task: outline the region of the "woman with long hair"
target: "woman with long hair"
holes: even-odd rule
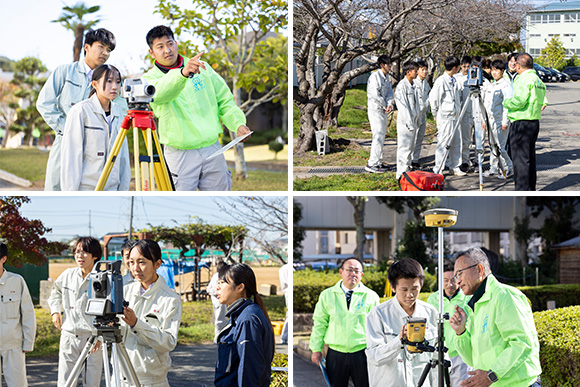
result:
[[[92,89],[89,98],[74,105],[68,113],[62,140],[61,157],[61,189],[69,191],[88,191],[95,190],[99,179],[120,130],[121,123],[125,115],[123,108],[112,101],[118,96],[121,85],[121,76],[119,70],[113,66],[104,64],[94,70],[91,83]],[[130,174],[129,153],[126,140],[124,141],[106,184],[103,190],[112,191],[125,191],[129,190]]]
[[[180,297],[177,293],[168,287],[164,279],[155,272],[162,265],[161,250],[156,241],[144,239],[137,242],[131,249],[129,254],[128,265],[135,281],[124,286],[124,299],[129,302],[129,306],[124,308],[122,330],[123,339],[130,360],[136,372],[140,384],[144,386],[157,387],[169,387],[167,375],[171,365],[171,360],[169,354],[175,347],[182,314],[182,305]],[[128,375],[124,375],[124,385],[129,383]]]
[[[250,266],[242,263],[237,263],[233,265],[227,265],[220,269],[217,291],[219,302],[228,306],[226,315],[229,319],[226,325],[220,332],[217,339],[218,345],[218,357],[214,382],[216,387],[245,386],[266,387],[270,385],[271,365],[275,350],[274,335],[268,314],[262,299],[257,291],[256,277]]]

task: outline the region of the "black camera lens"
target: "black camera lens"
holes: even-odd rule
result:
[[[101,292],[103,290],[102,288],[102,284],[99,282],[94,282],[93,285],[94,290],[97,292]]]

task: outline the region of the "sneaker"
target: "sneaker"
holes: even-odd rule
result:
[[[383,173],[387,171],[387,169],[383,167],[382,163],[381,165],[371,166],[367,165],[364,170],[370,173]]]
[[[411,170],[420,170],[422,167],[420,163],[416,162],[412,162],[411,165]]]
[[[498,171],[494,170],[490,170],[483,172],[483,176],[486,177],[492,177],[498,175]]]
[[[470,168],[470,165],[468,163],[464,163],[458,168],[462,169],[460,170],[466,173],[469,172]]]
[[[461,170],[460,167],[457,167],[453,169],[453,175],[458,176],[463,176],[467,175],[467,173]]]

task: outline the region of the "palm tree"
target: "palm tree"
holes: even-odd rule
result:
[[[59,19],[53,20],[50,22],[60,23],[66,28],[74,32],[75,38],[73,49],[73,62],[79,61],[81,52],[83,45],[83,40],[84,32],[93,26],[100,22],[100,18],[92,21],[87,21],[83,20],[83,16],[100,11],[100,6],[87,7],[84,3],[80,2],[72,6],[64,6],[62,11],[64,11]]]

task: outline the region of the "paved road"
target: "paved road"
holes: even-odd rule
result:
[[[215,366],[217,359],[217,350],[215,344],[208,344],[206,345],[180,345],[171,353],[172,367],[168,374],[169,384],[173,387],[192,387],[213,386]],[[58,363],[58,357],[54,356],[51,357],[27,359],[27,374],[30,387],[39,386],[48,387],[57,385]],[[276,344],[276,353],[288,353],[288,345]],[[101,387],[106,386],[103,375]],[[2,380],[1,387],[7,386],[3,380]]]
[[[537,189],[544,191],[567,190],[580,190],[580,82],[569,82],[565,83],[547,83],[547,94],[550,104],[543,113],[540,125],[540,132],[536,147],[538,176]],[[294,168],[294,178],[303,178],[318,175],[322,176],[338,173],[364,173],[364,165],[355,167]],[[465,177],[446,176],[446,190],[479,191],[479,178],[478,173],[471,173]],[[513,178],[507,181],[494,178],[484,178],[484,191],[514,191]],[[428,167],[432,167],[434,163],[434,155],[436,144],[423,144],[421,163]],[[387,164],[395,165],[396,145],[396,140],[386,139],[384,149]],[[370,149],[371,140],[355,140],[365,148]],[[489,168],[488,151],[485,159],[484,170]]]

